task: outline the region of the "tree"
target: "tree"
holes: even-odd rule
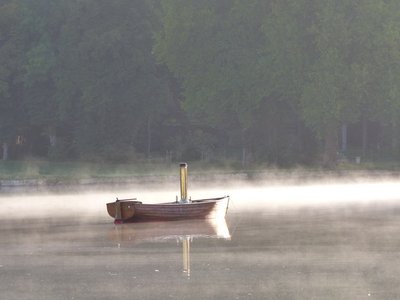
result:
[[[17,35],[18,27],[20,19],[18,1],[0,1],[0,142],[2,146],[2,159],[7,160],[10,154],[9,149],[10,145],[14,142],[18,131],[24,126],[24,113],[20,99],[20,77],[18,72],[21,62],[20,42]]]
[[[238,1],[207,1],[203,2],[191,1],[170,0],[162,2],[163,14],[163,27],[156,37],[155,52],[160,62],[165,63],[168,67],[182,82],[184,99],[183,106],[191,119],[204,124],[208,124],[217,129],[224,131],[231,141],[237,141],[237,145],[245,151],[248,145],[247,132],[252,125],[254,120],[253,115],[264,94],[263,76],[262,71],[259,67],[259,53],[260,47],[263,43],[263,36],[260,31],[261,13],[255,19],[253,13],[262,7],[259,1],[250,1],[245,5]]]
[[[312,1],[297,1],[285,0],[283,1],[268,1],[268,9],[264,10],[264,16],[261,27],[262,32],[265,37],[265,42],[260,53],[261,59],[259,64],[263,71],[262,79],[265,90],[261,108],[256,115],[258,119],[255,125],[258,131],[254,142],[264,145],[258,151],[269,156],[268,161],[280,164],[312,162],[316,150],[311,150],[315,143],[313,137],[304,124],[300,103],[300,99],[306,84],[311,65],[315,58],[316,51],[313,47],[313,36],[310,29],[315,20],[315,11]]]
[[[315,3],[314,8],[316,18],[314,25],[310,29],[314,36],[314,47],[316,56],[311,65],[308,83],[305,87],[302,97],[302,109],[305,122],[322,138],[325,144],[325,163],[334,163],[338,148],[337,133],[341,124],[356,123],[361,123],[362,153],[365,157],[368,146],[368,122],[372,121],[385,123],[398,117],[398,96],[396,91],[398,68],[398,48],[399,44],[398,33],[398,3],[394,1],[369,1],[330,1],[322,3]]]
[[[30,126],[37,128],[38,135],[31,131],[30,134],[31,143],[35,143],[34,139],[38,139],[41,144],[40,136],[45,135],[47,140],[49,155],[52,156],[59,154],[57,139],[58,134],[62,125],[59,116],[59,103],[57,97],[57,91],[55,83],[55,72],[57,68],[58,60],[57,46],[61,29],[65,21],[65,0],[59,0],[53,1],[43,0],[33,1],[20,0],[21,6],[21,23],[19,27],[19,36],[24,42],[24,58],[22,68],[22,81],[24,86],[23,102],[28,114]]]
[[[94,155],[118,159],[118,157],[132,154],[135,148],[141,148],[138,138],[140,130],[148,130],[149,135],[153,125],[161,113],[165,111],[169,95],[168,87],[152,56],[152,15],[146,2],[121,0],[116,2],[104,1],[96,1],[76,2],[71,4],[68,19],[61,33],[60,48],[60,66],[58,72],[57,87],[64,109],[64,118],[73,123],[76,148],[79,155],[89,157]],[[148,135],[145,144],[149,146],[150,136]]]

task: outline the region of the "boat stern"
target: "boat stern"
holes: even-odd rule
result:
[[[113,219],[114,217],[114,222],[115,224],[119,224],[123,223],[132,218],[135,214],[135,206],[134,208],[135,203],[140,203],[137,201],[129,201],[117,200],[114,202],[108,203],[106,204],[108,213]]]

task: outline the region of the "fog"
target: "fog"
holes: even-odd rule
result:
[[[277,182],[258,181],[254,182],[244,181],[218,182],[203,182],[189,184],[189,196],[193,199],[230,195],[231,199],[230,206],[236,210],[244,211],[277,210],[290,210],[308,207],[332,207],[354,205],[383,205],[398,201],[400,197],[400,180],[394,179],[381,179],[362,182],[352,180],[348,184],[342,181],[336,182],[332,181],[308,182],[304,184]],[[114,201],[118,197],[119,199],[136,197],[140,201],[147,203],[167,202],[175,200],[179,192],[179,186],[175,184],[165,184],[160,186],[154,184],[132,186],[125,185],[93,188],[93,186],[80,187],[74,191],[74,187],[60,188],[49,190],[28,188],[12,193],[12,189],[5,193],[0,195],[0,200],[2,204],[0,208],[0,218],[4,219],[33,218],[63,217],[73,216],[77,217],[102,219],[108,217],[105,208],[105,203]]]
[[[116,225],[107,213],[105,204],[118,198],[136,197],[146,203],[174,201],[178,191],[178,184],[129,186],[92,186],[43,190],[32,189],[13,193],[9,190],[0,196],[0,295],[6,299],[190,299],[365,299],[369,297],[380,299],[398,299],[400,295],[397,279],[400,275],[400,260],[397,254],[400,244],[398,229],[400,225],[399,180],[380,180],[324,181],[286,184],[282,182],[258,181],[194,182],[188,187],[191,199],[227,195],[231,197],[228,213],[225,220],[162,222],[152,222]]]

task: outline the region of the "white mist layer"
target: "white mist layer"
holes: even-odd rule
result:
[[[234,211],[296,209],[304,207],[331,207],[347,205],[366,205],[377,204],[382,205],[400,202],[400,181],[372,182],[363,183],[339,184],[277,185],[272,186],[262,185],[252,186],[244,184],[225,184],[217,188],[196,187],[189,190],[188,194],[193,199],[198,199],[228,195],[231,196],[230,211]],[[32,218],[49,218],[62,217],[91,218],[109,220],[105,203],[115,201],[116,197],[120,199],[127,198],[136,198],[144,203],[173,202],[180,190],[170,188],[157,190],[154,186],[148,189],[143,186],[141,188],[130,191],[125,190],[121,193],[115,192],[100,192],[62,195],[56,194],[12,196],[8,195],[0,197],[0,218],[5,219]]]

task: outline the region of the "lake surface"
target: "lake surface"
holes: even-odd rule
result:
[[[264,184],[241,186],[234,184],[218,188],[197,187],[191,190],[192,198],[198,198],[230,194],[231,202],[226,220],[210,221],[194,221],[114,225],[106,212],[105,203],[119,198],[137,196],[144,202],[174,200],[177,189],[169,187],[162,190],[139,188],[132,190],[82,192],[75,194],[69,191],[59,192],[0,193],[0,299],[147,299],[400,299],[400,182],[366,182],[368,183],[273,186]]]

